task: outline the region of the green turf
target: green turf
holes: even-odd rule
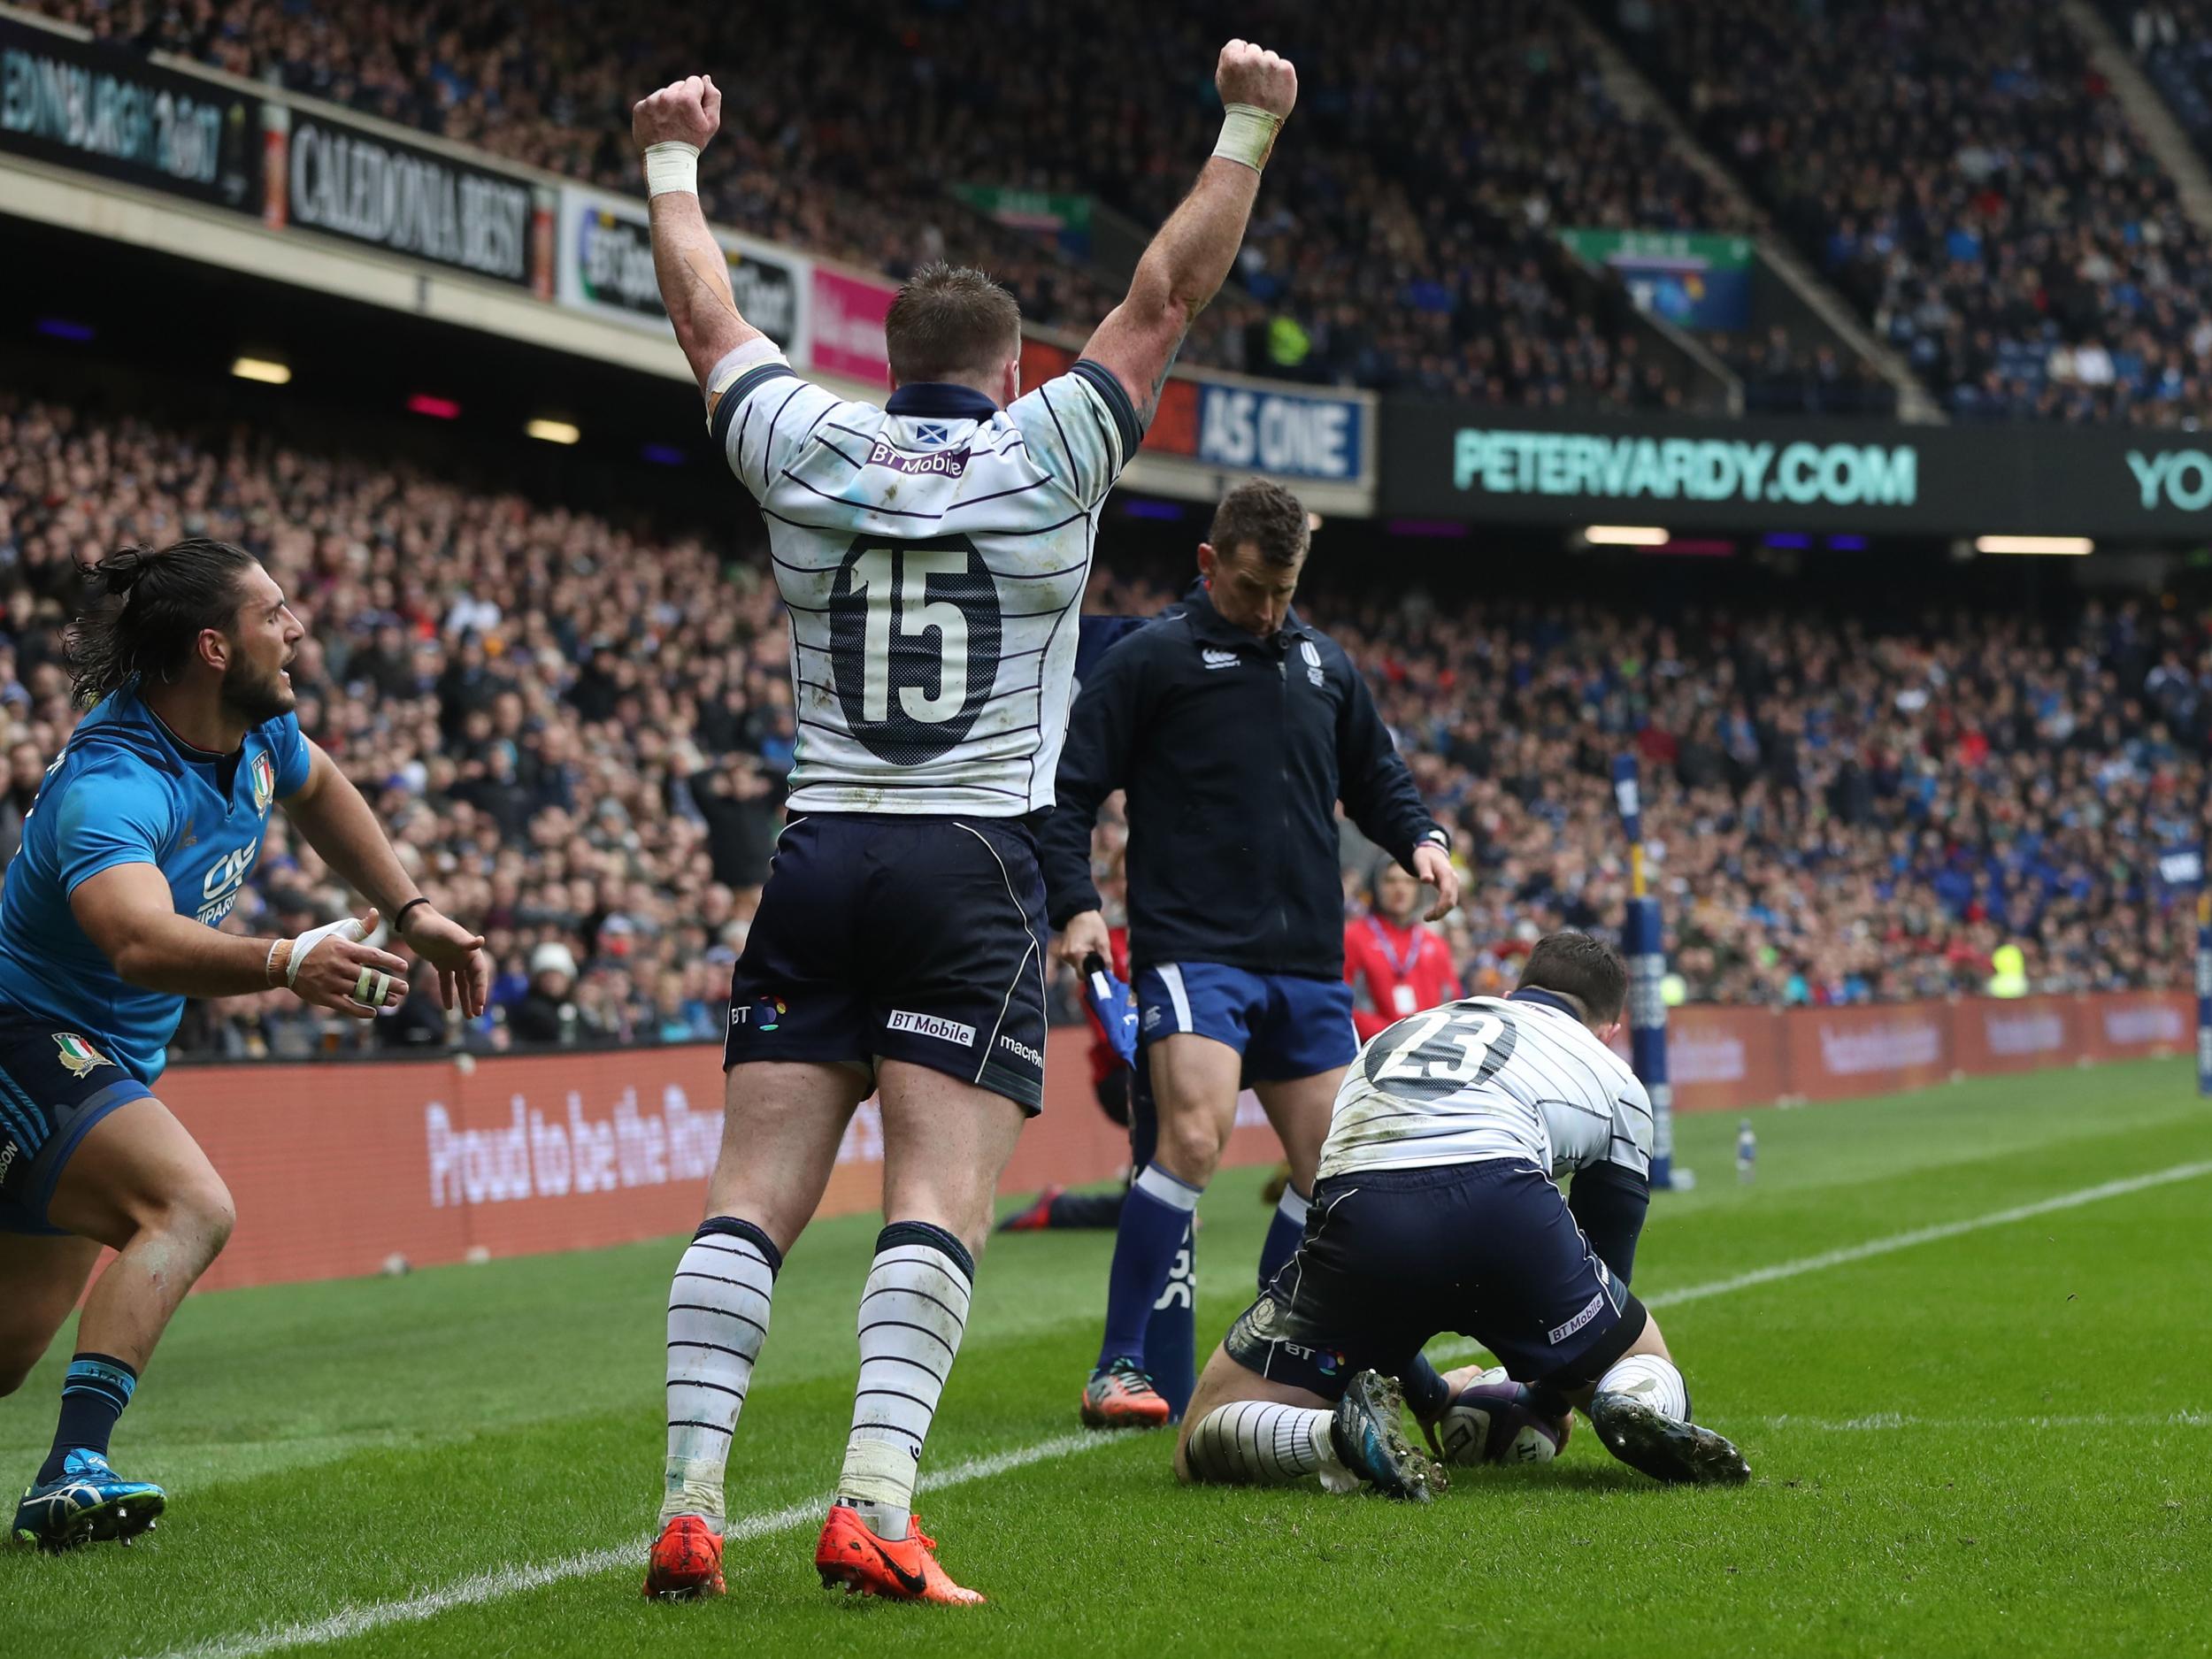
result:
[[[674,1244],[196,1298],[181,1312],[115,1441],[119,1465],[170,1487],[171,1514],[150,1540],[54,1559],[0,1548],[0,1655],[259,1653],[256,1634],[478,1582],[483,1600],[419,1620],[321,1629],[302,1652],[424,1655],[850,1652],[858,1641],[959,1654],[1393,1651],[1474,1645],[1504,1654],[2212,1654],[2212,1175],[1672,1306],[1662,1316],[1703,1418],[1740,1440],[1756,1475],[1742,1492],[1664,1492],[1609,1462],[1585,1426],[1548,1469],[1468,1471],[1429,1509],[1298,1491],[1182,1492],[1171,1482],[1164,1436],[1091,1443],[924,1497],[948,1567],[995,1598],[970,1612],[848,1604],[820,1591],[810,1564],[815,1518],[731,1543],[726,1601],[672,1609],[636,1598],[642,1539],[658,1497],[663,1307]],[[2212,1118],[2179,1062],[1965,1084],[1886,1101],[1755,1113],[1763,1154],[1755,1184],[1732,1177],[1733,1116],[1682,1119],[1678,1154],[1705,1178],[1695,1193],[1660,1198],[1639,1256],[1638,1290],[1649,1296],[2212,1156]],[[973,1322],[928,1455],[932,1471],[1071,1437],[1076,1394],[1096,1340],[1107,1235],[1002,1238],[983,1263]],[[743,1517],[816,1503],[835,1473],[849,1406],[853,1308],[874,1226],[859,1217],[823,1225],[792,1256],[732,1464],[733,1506]],[[1202,1336],[1210,1340],[1241,1305],[1265,1217],[1249,1171],[1218,1182],[1201,1242]],[[66,1340],[0,1412],[0,1467],[27,1477],[49,1433]],[[518,1586],[516,1574],[595,1551],[606,1565]]]

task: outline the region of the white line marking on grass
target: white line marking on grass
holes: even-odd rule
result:
[[[1912,1429],[1978,1432],[2150,1427],[2212,1428],[2212,1413],[2185,1409],[2169,1413],[2110,1413],[1950,1417],[1920,1417],[1888,1412],[1844,1419],[1819,1418],[1792,1414],[1731,1419],[1729,1423],[1775,1431],[1802,1430],[1823,1432],[1870,1432]]]
[[[287,1649],[339,1642],[393,1624],[424,1621],[455,1609],[479,1604],[642,1563],[653,1537],[644,1533],[627,1542],[538,1563],[491,1569],[404,1599],[353,1606],[320,1619],[220,1638],[173,1650],[163,1659],[250,1659]],[[920,1481],[923,1492],[942,1491],[1116,1442],[1110,1434],[1088,1432],[1064,1436],[964,1462]],[[829,1502],[824,1497],[764,1514],[730,1517],[725,1532],[726,1546],[819,1524]]]
[[[641,1536],[629,1542],[535,1563],[494,1569],[408,1598],[343,1609],[322,1619],[218,1639],[173,1650],[163,1659],[250,1659],[285,1649],[336,1642],[392,1624],[424,1621],[457,1608],[472,1606],[638,1563],[651,1541]],[[1917,1229],[1717,1280],[1655,1294],[1645,1304],[1657,1309],[1723,1294],[2212,1173],[2212,1160],[2177,1165],[1978,1217]],[[1087,1433],[1061,1437],[963,1463],[922,1482],[924,1490],[942,1490],[1119,1441],[1115,1435]],[[824,1513],[825,1502],[818,1500],[764,1515],[730,1519],[726,1543],[757,1539],[809,1525]],[[1774,1425],[1886,1428],[1889,1422],[1867,1418],[1836,1426],[1801,1419],[1772,1419]],[[1473,1343],[1460,1343],[1439,1356],[1448,1360],[1482,1351]],[[2186,1412],[2169,1420],[2194,1425],[2203,1419]],[[2050,1426],[2066,1426],[2070,1420],[2052,1418]]]
[[[1724,1279],[1661,1292],[1642,1300],[1653,1310],[1725,1294],[1963,1235],[2211,1174],[2212,1161],[2200,1161],[2106,1183],[1978,1217],[1924,1227],[1789,1261]],[[1448,1362],[1486,1351],[1470,1340],[1443,1348],[1437,1357]]]

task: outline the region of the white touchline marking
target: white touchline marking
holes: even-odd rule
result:
[[[642,1534],[624,1544],[580,1552],[547,1561],[488,1570],[411,1597],[347,1608],[321,1619],[215,1639],[170,1651],[163,1659],[250,1659],[289,1648],[339,1642],[393,1624],[423,1621],[455,1609],[479,1604],[642,1563],[653,1537]],[[942,1491],[1037,1463],[1118,1443],[1116,1436],[1086,1432],[970,1460],[920,1480],[922,1492]],[[818,1524],[828,1507],[826,1496],[761,1515],[730,1517],[725,1530],[726,1546]]]
[[[1772,1431],[1802,1430],[1823,1432],[1870,1432],[1912,1429],[1985,1432],[2019,1430],[2045,1431],[2116,1427],[2136,1428],[2147,1427],[2212,1428],[2212,1412],[2185,1409],[2167,1413],[2108,1413],[1952,1417],[1922,1417],[1886,1412],[1845,1419],[1822,1418],[1789,1414],[1756,1417],[1724,1419],[1729,1425],[1752,1426]]]
[[[2199,1161],[2139,1176],[2123,1179],[1978,1217],[1924,1227],[1758,1269],[1725,1279],[1660,1292],[1642,1300],[1653,1310],[1732,1293],[2212,1173],[2212,1161]],[[1448,1362],[1466,1358],[1486,1351],[1475,1342],[1462,1340],[1438,1350],[1436,1359]]]
[[[336,1642],[392,1624],[424,1621],[456,1608],[475,1605],[639,1563],[652,1541],[643,1535],[627,1543],[534,1563],[489,1570],[409,1598],[346,1608],[322,1619],[216,1639],[170,1651],[162,1659],[250,1659],[285,1649]],[[1656,1294],[1645,1305],[1657,1309],[1715,1296],[2211,1173],[2212,1160],[2110,1182],[1979,1217],[1895,1234],[1718,1280]],[[1104,1432],[1068,1435],[969,1461],[922,1481],[923,1490],[942,1490],[1122,1440]],[[818,1500],[764,1515],[730,1518],[725,1543],[757,1539],[811,1524],[825,1512]],[[1808,1419],[1770,1419],[1774,1426],[1889,1426],[1885,1419],[1862,1419],[1839,1425]],[[1477,1345],[1464,1341],[1438,1353],[1447,1362],[1482,1352]],[[2185,1412],[2169,1420],[2194,1426],[2205,1419]],[[2052,1418],[2051,1426],[2067,1425],[2069,1419]]]

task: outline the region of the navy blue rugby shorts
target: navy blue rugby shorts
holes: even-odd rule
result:
[[[782,832],[743,954],[733,969],[725,1063],[906,1061],[958,1077],[1038,1113],[1043,1097],[1047,933],[1043,885],[1032,833],[1020,819],[815,814],[793,820]]]

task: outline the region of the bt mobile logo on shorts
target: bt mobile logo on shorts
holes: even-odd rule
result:
[[[895,1009],[887,1022],[887,1030],[893,1032],[909,1032],[972,1048],[977,1036],[973,1026],[939,1017]]]

